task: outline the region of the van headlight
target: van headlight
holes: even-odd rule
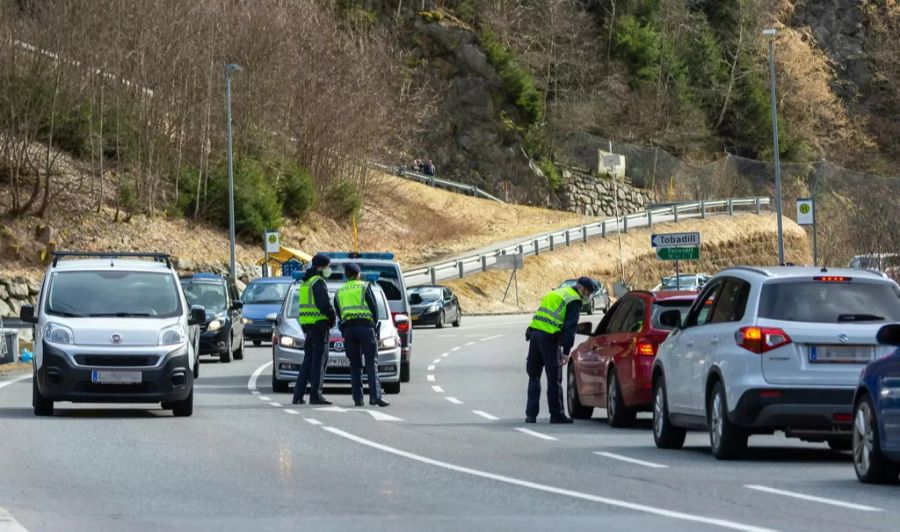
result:
[[[396,348],[397,344],[397,337],[391,337],[389,338],[385,338],[379,341],[379,349],[391,349]]]
[[[74,344],[74,335],[72,329],[63,325],[53,322],[49,322],[45,327],[44,332],[44,336],[46,340],[52,343],[63,344]]]
[[[279,341],[280,345],[284,347],[295,348],[302,348],[304,345],[304,340],[302,339],[289,336],[281,336]]]
[[[209,323],[207,327],[207,331],[213,332],[219,330],[223,326],[223,322],[220,318],[216,318]]]
[[[187,335],[184,329],[181,325],[174,325],[160,330],[159,336],[158,345],[176,345],[184,343],[187,339]]]

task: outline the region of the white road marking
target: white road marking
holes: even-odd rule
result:
[[[446,400],[454,404],[461,405],[463,404],[463,402],[456,398],[451,396],[447,396],[449,397],[445,397]]]
[[[267,402],[272,400],[267,396],[262,395],[258,396],[258,400],[259,399]]]
[[[431,363],[435,365],[440,363],[441,361],[441,359],[440,358],[433,360]]]
[[[371,409],[363,409],[359,410],[354,411],[362,412],[366,413],[370,415],[377,421],[381,421],[398,422],[403,421],[402,419],[385,413],[379,410]]]
[[[655,463],[631,458],[624,456],[612,453],[606,452],[594,452],[595,455],[603,456],[609,458],[626,462],[638,465],[654,468],[668,468],[669,466],[662,464]]]
[[[544,434],[529,429],[523,428],[514,428],[519,432],[538,438],[550,441],[557,441],[557,438]]]
[[[272,365],[272,362],[267,362],[269,363],[264,364],[255,370],[251,376],[248,381],[247,388],[252,391],[257,389],[257,381],[259,377],[266,368]]]
[[[437,392],[438,393],[444,393],[444,391],[442,387],[440,386],[435,386],[432,386],[433,391]]]
[[[256,395],[262,395],[260,394],[262,393],[257,390],[251,390],[251,394]]]
[[[440,356],[443,358],[445,358],[450,356],[450,353],[445,353]]]
[[[472,341],[470,341],[465,343],[465,346],[470,346],[475,345],[476,342]]]
[[[18,376],[8,380],[0,382],[0,389],[11,385],[17,382],[25,380],[30,378],[34,375],[30,374],[26,374],[24,375]]]
[[[491,421],[496,421],[500,419],[486,412],[478,410],[472,410],[472,413]]]
[[[432,374],[428,374],[427,377],[427,381],[430,382],[435,382],[435,376]]]
[[[27,529],[25,528],[3,508],[0,508],[0,531],[5,532],[27,532]],[[20,377],[18,380],[23,380]]]
[[[284,409],[284,412],[294,415],[299,415],[300,413],[299,411],[292,409]]]
[[[436,367],[436,365],[434,364],[432,364],[427,367],[427,371],[434,371]]]
[[[740,530],[746,532],[773,532],[768,529],[727,520],[668,510],[658,507],[595,495],[491,473],[484,471],[440,461],[374,442],[333,427],[323,427],[323,429],[335,435],[354,442],[398,456],[429,465],[464,474],[533,490],[602,504],[668,518],[711,525],[734,530]]]
[[[269,405],[277,408],[281,408],[283,405],[277,402],[269,402]]]
[[[327,412],[345,412],[349,411],[348,409],[338,406],[327,406],[329,407],[324,407],[316,408],[315,410]]]
[[[449,351],[454,352],[459,351],[461,348],[462,347],[458,346],[453,348]]]
[[[498,339],[503,337],[503,335],[492,335],[494,336],[489,336],[481,339],[482,342],[487,342],[493,340]]]
[[[322,425],[322,422],[318,421],[317,419],[311,418],[304,418],[305,421],[310,424],[318,426]]]
[[[809,501],[861,511],[870,512],[879,512],[883,511],[882,509],[828,498],[814,496],[793,492],[773,488],[759,485],[745,485],[744,487],[750,489]]]

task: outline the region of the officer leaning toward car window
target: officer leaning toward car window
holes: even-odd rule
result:
[[[568,360],[569,353],[574,343],[581,308],[600,287],[596,281],[588,277],[580,277],[574,287],[570,286],[561,287],[551,291],[543,297],[530,325],[526,332],[526,338],[530,343],[526,363],[526,370],[529,377],[526,411],[526,423],[535,423],[539,409],[540,399],[542,370],[546,372],[547,380],[547,398],[550,415],[550,423],[570,423],[574,422],[564,413],[561,386],[562,368]]]
[[[299,303],[299,313],[298,320],[305,335],[303,364],[300,369],[294,391],[292,403],[296,405],[305,403],[303,397],[308,383],[310,387],[310,404],[319,405],[332,405],[322,394],[325,369],[327,363],[330,329],[336,324],[336,315],[331,303],[327,288],[326,279],[331,277],[330,258],[325,255],[317,254],[312,258],[311,265],[303,277],[298,293]]]
[[[344,341],[347,356],[350,362],[352,394],[355,406],[363,406],[362,365],[362,357],[365,356],[365,366],[369,391],[369,404],[386,408],[390,404],[381,398],[381,388],[377,372],[378,311],[375,297],[370,284],[359,280],[360,272],[359,266],[349,262],[345,267],[345,274],[348,280],[337,292],[334,299],[334,306],[340,319],[340,327]]]

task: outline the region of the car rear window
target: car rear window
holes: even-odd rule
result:
[[[225,284],[202,282],[181,282],[187,302],[190,306],[199,305],[204,307],[207,311],[214,312],[222,312],[226,310],[227,300],[225,288]]]
[[[368,264],[364,262],[355,262],[360,268],[363,279],[368,274],[378,274],[377,284],[382,288],[388,300],[392,301],[405,300],[403,293],[400,277],[399,267],[392,265],[384,265]],[[346,279],[343,270],[343,263],[334,262],[332,265],[333,272],[329,279],[331,281],[345,281]]]
[[[297,319],[299,315],[299,303],[298,288],[294,287],[289,293],[287,297],[289,303],[287,311],[287,318],[292,319]],[[378,309],[378,320],[386,320],[390,314],[387,308],[384,297],[375,289],[375,297]],[[333,302],[336,292],[337,291],[329,290],[329,296]]]
[[[886,283],[838,282],[807,281],[799,281],[771,283],[763,286],[760,300],[759,317],[776,320],[821,323],[855,322],[900,321],[900,290],[895,285]]]
[[[289,281],[284,282],[251,282],[247,287],[242,295],[242,302],[245,304],[281,304],[292,283]]]
[[[672,330],[672,327],[661,324],[659,320],[660,315],[668,310],[677,309],[681,312],[681,321],[684,322],[694,300],[679,300],[665,301],[661,301],[655,302],[652,307],[652,317],[651,315],[652,328],[660,330]]]

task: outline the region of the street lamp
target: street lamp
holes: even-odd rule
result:
[[[768,57],[770,80],[771,104],[773,135],[775,173],[777,224],[778,254],[779,264],[785,264],[782,213],[782,196],[781,173],[777,116],[776,85],[774,54],[774,44],[776,33],[774,28],[762,30],[763,35],[768,38]]]
[[[233,166],[232,130],[231,107],[231,75],[241,70],[240,66],[236,64],[224,64],[224,70],[226,85],[227,140],[228,189],[229,223],[230,253],[230,274],[232,279],[236,279],[235,238],[234,192]]]

